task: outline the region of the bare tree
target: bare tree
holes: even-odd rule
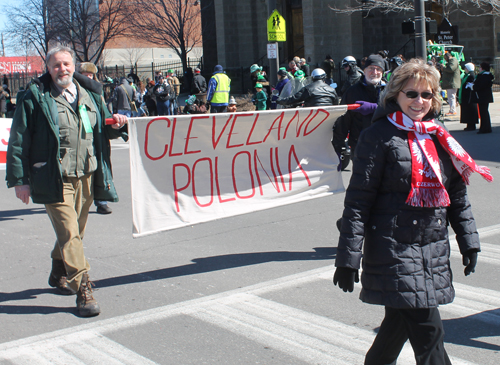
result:
[[[482,16],[487,15],[500,16],[500,0],[433,0],[431,1],[441,6],[442,12],[438,14],[448,18],[452,12],[462,12],[470,16]],[[414,12],[414,0],[355,0],[355,5],[348,5],[343,8],[332,6],[329,7],[337,13],[350,14],[361,12],[368,14],[373,10],[378,10],[386,14],[392,12]]]
[[[128,62],[130,66],[133,66],[140,61],[145,54],[148,50],[148,48],[143,48],[131,47],[129,44],[127,47],[122,50],[119,54],[122,58]]]
[[[18,5],[13,5],[5,8],[8,20],[5,32],[8,37],[7,41],[10,47],[16,51],[16,53],[25,54],[27,49],[34,49],[43,59],[49,49],[49,43],[55,39],[58,30],[49,22],[49,10],[53,5],[53,0],[24,0]]]
[[[98,3],[94,0],[72,0],[65,6],[58,6],[53,12],[62,33],[61,38],[66,42],[76,51],[77,61],[98,63],[101,56],[107,43],[116,37],[124,35],[124,24],[129,12],[129,1],[125,0],[100,0]]]
[[[201,24],[200,7],[194,4],[193,0],[135,0],[134,14],[130,20],[132,32],[130,35],[147,42],[166,46],[174,50],[181,60],[183,65],[184,71],[187,67],[187,54],[196,46],[201,46],[202,37],[201,32]]]
[[[190,53],[190,56],[196,58],[201,58],[203,55],[203,51],[202,47],[196,47],[192,49]]]

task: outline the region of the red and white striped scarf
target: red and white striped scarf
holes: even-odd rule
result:
[[[442,147],[448,152],[455,167],[467,184],[469,184],[469,176],[474,172],[478,172],[488,182],[494,181],[489,168],[485,166],[478,166],[470,156],[463,148],[447,131],[432,120],[428,121],[414,121],[399,110],[387,116],[389,121],[399,129],[408,131],[408,141],[412,158],[412,171],[411,190],[406,203],[412,206],[425,207],[441,207],[450,205],[449,195],[443,185],[438,155],[433,141],[429,134],[435,134]]]

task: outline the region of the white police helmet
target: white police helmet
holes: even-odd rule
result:
[[[342,67],[351,66],[356,64],[357,63],[356,60],[353,56],[346,56],[342,61]]]
[[[313,70],[311,74],[312,79],[315,80],[325,79],[326,78],[326,74],[324,70],[320,68],[317,68]]]

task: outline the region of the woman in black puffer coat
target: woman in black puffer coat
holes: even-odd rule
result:
[[[477,75],[473,85],[473,91],[476,92],[477,97],[478,101],[479,113],[481,121],[479,130],[478,134],[492,133],[491,120],[488,108],[489,108],[489,103],[493,103],[492,82],[494,78],[490,71],[490,64],[486,62],[482,62],[480,65],[480,73]]]
[[[479,239],[467,194],[465,180],[455,167],[450,155],[462,149],[442,126],[434,123],[419,123],[433,118],[441,107],[438,71],[421,60],[415,59],[397,68],[381,97],[380,104],[374,115],[374,123],[362,132],[355,153],[352,176],[347,190],[337,253],[334,283],[345,291],[352,291],[362,261],[363,270],[361,278],[362,286],[360,299],[366,303],[385,305],[386,315],[374,343],[366,356],[365,365],[390,364],[396,360],[405,342],[410,339],[418,364],[451,364],[443,346],[444,331],[437,306],[452,302],[455,294],[452,284],[448,223],[454,229],[464,261],[466,276],[474,271],[480,249]],[[472,162],[471,172],[479,172],[490,181],[489,170]]]

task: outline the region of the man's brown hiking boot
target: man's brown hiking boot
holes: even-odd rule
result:
[[[89,280],[87,273],[83,273],[82,280],[77,295],[76,305],[79,313],[82,317],[89,317],[98,315],[100,312],[100,308],[97,302],[94,298],[92,294],[93,291],[91,287],[95,285]]]
[[[77,293],[67,285],[67,275],[66,270],[64,264],[62,260],[52,260],[52,270],[49,276],[48,283],[50,286],[56,288],[61,295],[73,295]]]

